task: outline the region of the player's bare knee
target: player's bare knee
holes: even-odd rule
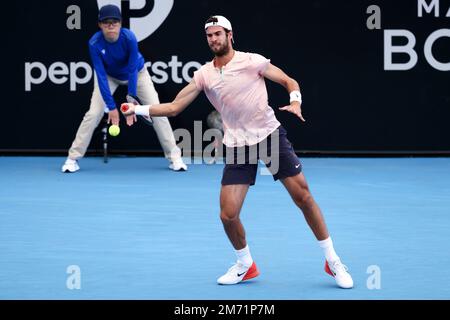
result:
[[[230,209],[226,210],[222,210],[221,209],[220,218],[224,224],[227,224],[232,223],[237,220],[238,220],[239,215],[239,211],[237,210]]]
[[[293,197],[293,199],[297,206],[301,208],[308,207],[314,204],[314,200],[309,190],[307,189],[302,189],[302,190],[296,193]]]

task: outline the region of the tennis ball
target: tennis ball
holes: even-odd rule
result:
[[[108,130],[110,135],[112,136],[116,136],[119,135],[120,131],[120,127],[117,125],[111,125]]]

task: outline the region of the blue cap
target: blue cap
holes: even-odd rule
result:
[[[122,20],[121,13],[119,7],[109,4],[111,5],[106,5],[100,8],[98,16],[98,21],[102,21],[108,19],[115,19]]]

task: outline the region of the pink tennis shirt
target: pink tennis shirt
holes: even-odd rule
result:
[[[212,61],[207,63],[194,73],[194,80],[198,89],[204,91],[207,97],[216,110],[220,113],[223,121],[224,135],[223,143],[228,147],[234,147],[257,144],[263,140],[280,126],[280,122],[276,118],[273,110],[268,104],[268,96],[263,74],[271,61],[258,54],[235,51],[233,58],[228,64],[220,69],[215,67]]]

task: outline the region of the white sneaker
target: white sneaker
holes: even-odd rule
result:
[[[170,163],[169,168],[175,171],[187,171],[187,167],[185,163],[183,161],[181,157],[175,159]]]
[[[325,271],[333,277],[334,277],[338,286],[345,289],[348,289],[353,287],[353,281],[351,276],[348,272],[348,268],[338,259],[338,260],[331,262],[326,261],[325,264]]]
[[[80,168],[77,162],[77,160],[73,160],[69,158],[67,158],[67,159],[62,167],[62,171],[63,173],[68,172],[72,173],[78,171]]]
[[[259,275],[259,271],[254,261],[250,267],[244,266],[242,263],[238,262],[228,270],[226,274],[217,279],[218,284],[227,285],[236,284],[242,281],[257,277]]]

